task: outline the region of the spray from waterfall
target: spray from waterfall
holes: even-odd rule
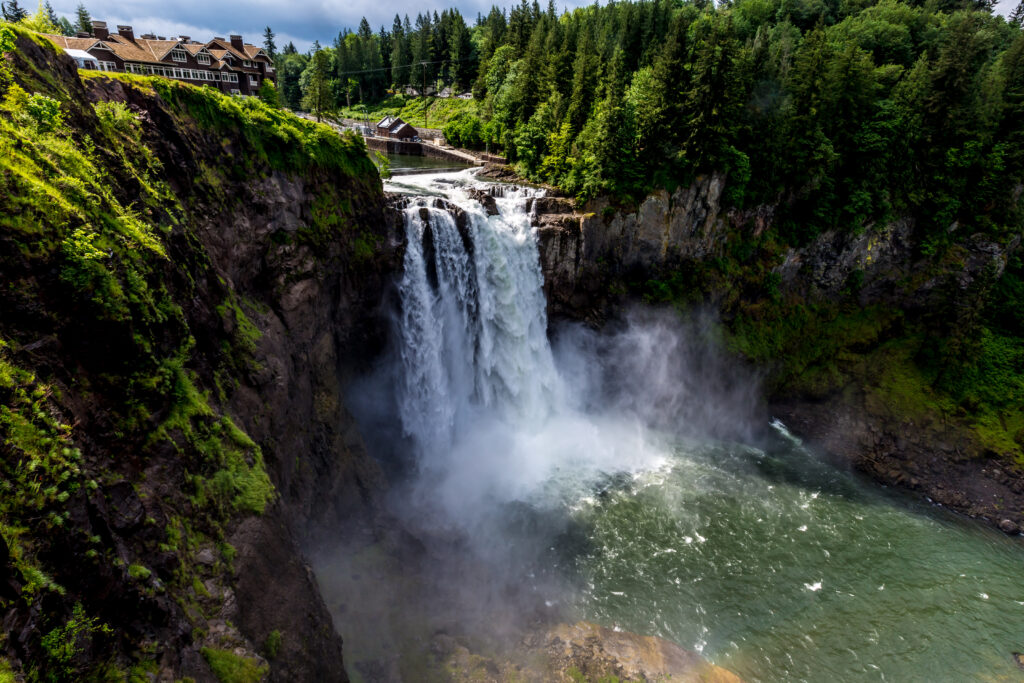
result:
[[[574,619],[565,611],[578,587],[569,565],[582,550],[572,513],[582,501],[632,479],[670,467],[679,434],[702,431],[702,426],[746,422],[757,387],[732,370],[706,343],[710,326],[699,320],[684,325],[674,313],[632,313],[599,334],[576,324],[560,324],[549,330],[533,209],[541,190],[480,183],[465,172],[456,176],[405,176],[387,188],[405,192],[401,208],[407,245],[395,305],[392,349],[376,371],[350,389],[351,406],[374,453],[386,466],[393,461],[389,508],[418,547],[391,583],[378,571],[382,584],[373,595],[390,595],[407,589],[410,571],[417,577],[416,597],[434,627],[498,633],[498,641],[513,642],[512,632],[537,619]],[[333,574],[344,576],[356,550],[344,550]],[[494,199],[490,212],[477,199],[482,192]]]
[[[629,316],[615,334],[597,334],[576,326],[562,326],[556,349],[550,343],[533,208],[540,190],[510,186],[476,185],[469,179],[443,186],[443,198],[423,195],[408,199],[403,211],[407,243],[395,337],[402,369],[397,376],[396,400],[403,432],[413,445],[417,475],[402,494],[413,502],[414,516],[490,540],[509,503],[524,503],[537,508],[564,506],[606,478],[664,466],[672,436],[700,424],[734,421],[735,410],[722,410],[722,398],[731,392],[730,403],[749,391],[750,385],[723,386],[734,373],[723,370],[696,329],[686,330],[674,316]],[[469,190],[493,196],[494,207],[489,213]]]

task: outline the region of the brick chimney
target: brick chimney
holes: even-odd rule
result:
[[[106,23],[103,21],[92,20],[92,24],[93,36],[99,40],[106,40],[109,36],[109,32]]]
[[[132,42],[135,40],[132,26],[118,25],[118,34],[128,40]]]
[[[244,45],[243,41],[242,36],[238,35],[230,35],[230,42],[233,48],[240,52],[244,54]]]

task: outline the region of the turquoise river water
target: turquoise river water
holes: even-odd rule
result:
[[[1011,654],[1024,648],[1024,549],[1018,541],[937,509],[883,491],[825,463],[791,439],[772,452],[737,446],[682,444],[660,470],[640,474],[576,503],[571,513],[586,531],[585,549],[570,562],[584,586],[577,605],[590,620],[641,633],[656,634],[690,648],[749,680],[935,681],[1022,680]]]

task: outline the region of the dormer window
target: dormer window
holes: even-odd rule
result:
[[[172,60],[176,62],[187,62],[187,52],[183,49],[172,49],[171,54]]]
[[[196,55],[198,63],[204,65],[209,65],[211,62],[210,55],[204,53],[200,53]]]
[[[249,60],[244,60],[243,62],[243,66],[246,67],[253,67],[253,62]]]

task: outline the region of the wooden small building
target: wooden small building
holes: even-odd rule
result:
[[[418,136],[418,131],[410,125],[398,117],[387,116],[376,124],[376,136],[405,141],[411,141]]]

